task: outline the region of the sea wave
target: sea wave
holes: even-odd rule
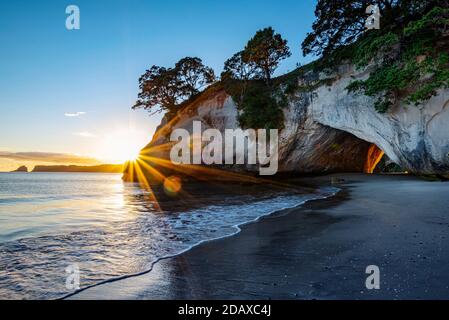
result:
[[[65,270],[68,265],[77,264],[80,269],[80,284],[82,289],[109,281],[146,272],[160,259],[180,254],[204,242],[231,236],[239,232],[241,226],[284,209],[296,207],[307,201],[329,197],[339,191],[335,188],[327,188],[317,189],[310,193],[275,190],[265,187],[265,191],[257,192],[248,187],[244,187],[245,193],[223,193],[212,191],[199,193],[190,200],[195,206],[169,199],[163,206],[164,210],[155,210],[155,203],[149,200],[148,193],[134,185],[125,185],[120,181],[106,177],[104,181],[98,179],[90,194],[84,186],[79,193],[72,191],[75,199],[69,202],[58,200],[49,201],[44,207],[34,207],[34,218],[23,224],[30,229],[42,229],[40,233],[31,232],[27,234],[26,228],[7,228],[9,232],[17,232],[11,240],[0,243],[0,299],[47,299],[58,298],[74,293],[65,287],[67,274]],[[110,192],[103,192],[102,196],[91,197],[98,194],[98,188],[105,190],[107,185]],[[21,212],[20,217],[29,217],[30,213]],[[33,210],[30,206],[23,206],[21,210]],[[111,188],[111,183],[116,183],[117,187]],[[66,197],[68,192],[64,192],[62,197]],[[56,224],[55,219],[62,219]],[[38,217],[43,220],[37,223]],[[59,198],[56,193],[52,197]],[[237,190],[242,187],[232,187]],[[88,205],[82,206],[86,201]]]

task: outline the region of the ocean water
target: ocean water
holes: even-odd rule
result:
[[[153,263],[161,258],[181,253],[202,242],[232,235],[239,231],[239,226],[283,209],[295,207],[309,200],[328,197],[336,193],[336,188],[309,188],[262,185],[255,186],[241,185],[202,185],[191,183],[184,184],[182,196],[172,197],[161,191],[149,192],[132,183],[123,183],[119,174],[48,173],[0,173],[0,299],[52,299],[62,297],[75,291],[66,287],[67,274],[65,269],[70,265],[78,265],[80,272],[80,287],[83,288],[122,276],[140,273],[150,269]]]

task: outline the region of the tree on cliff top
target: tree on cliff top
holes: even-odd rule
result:
[[[249,64],[253,63],[261,70],[266,82],[269,83],[272,75],[282,60],[291,56],[290,50],[287,44],[287,40],[283,39],[280,34],[276,34],[273,28],[269,27],[262,30],[257,31],[254,37],[249,40],[242,54],[243,61]]]
[[[447,4],[447,0],[341,0],[337,1],[333,0],[319,0],[315,10],[316,20],[313,25],[313,32],[309,33],[302,44],[303,55],[313,54],[320,55],[326,55],[331,53],[341,46],[351,43],[358,39],[365,30],[365,24],[366,20],[370,14],[366,12],[368,6],[373,5],[378,7],[381,15],[381,30],[386,30],[397,25],[404,26],[414,19],[419,18],[431,10],[435,6]]]
[[[143,108],[153,113],[165,111],[170,114],[174,114],[178,111],[181,104],[195,95],[199,93],[201,89],[215,81],[215,75],[211,68],[204,66],[201,59],[197,58],[186,57],[177,62],[174,68],[167,68],[154,65],[140,77],[139,82],[140,93],[138,95],[138,99],[133,109]]]
[[[253,38],[249,40],[245,48],[241,51],[235,54],[225,62],[224,69],[221,79],[227,93],[231,95],[241,111],[238,118],[242,128],[262,128],[271,129],[276,128],[281,129],[283,126],[283,114],[282,109],[286,103],[285,97],[278,86],[272,84],[271,77],[281,61],[292,55],[286,41],[270,27],[257,31]]]
[[[233,79],[245,81],[261,78],[261,73],[256,64],[252,61],[245,61],[244,56],[244,51],[240,51],[232,56],[232,57],[225,62],[224,66],[224,70],[222,74],[222,78],[229,77]]]
[[[175,69],[177,73],[178,78],[180,82],[183,87],[183,91],[189,96],[195,95],[199,93],[201,89],[215,81],[215,75],[213,69],[204,65],[201,59],[197,58],[187,57],[182,59],[176,64]]]
[[[290,50],[287,44],[287,40],[284,40],[280,34],[276,34],[273,28],[269,27],[262,30],[257,31],[253,38],[249,40],[243,50],[235,54],[224,63],[224,70],[222,74],[222,80],[231,79],[246,81],[264,79],[268,85],[272,75],[282,60],[291,56]]]
[[[158,112],[162,111],[162,110],[170,112],[176,112],[176,107],[184,98],[184,93],[179,90],[180,86],[180,82],[174,69],[170,68],[161,67],[154,65],[140,77],[139,82],[140,93],[138,95],[138,99],[133,108],[134,109],[142,108],[149,111]]]

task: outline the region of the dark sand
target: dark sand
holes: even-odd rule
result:
[[[90,288],[70,298],[75,299],[431,299],[449,299],[449,182],[429,182],[406,176],[369,176],[352,174],[328,176],[312,179],[316,182],[327,184],[333,179],[346,179],[341,185],[343,191],[333,198],[310,202],[296,209],[292,209],[243,227],[241,233],[232,237],[205,243],[181,255],[158,262],[150,273]],[[365,286],[365,270],[368,265],[378,265],[381,272],[381,290],[367,290]]]

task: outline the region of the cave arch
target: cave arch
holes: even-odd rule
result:
[[[369,174],[373,174],[377,166],[382,159],[385,154],[386,153],[382,150],[376,145],[372,143],[368,150],[365,163],[364,172],[365,173]]]

